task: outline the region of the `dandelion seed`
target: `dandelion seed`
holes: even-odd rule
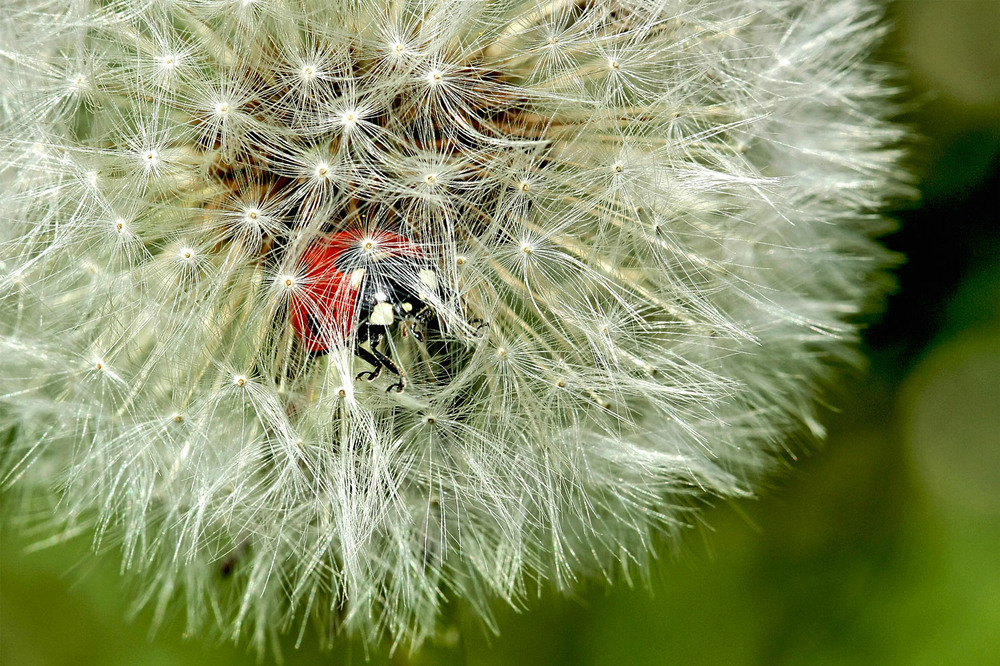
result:
[[[354,109],[343,112],[340,116],[340,120],[346,131],[349,130],[357,126],[358,120],[358,114]]]

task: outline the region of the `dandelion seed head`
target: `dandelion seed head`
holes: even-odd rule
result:
[[[87,77],[81,72],[70,77],[69,82],[71,92],[77,92],[85,88],[88,84]]]
[[[340,122],[344,126],[345,130],[349,130],[353,128],[357,125],[359,119],[359,115],[357,111],[353,109],[350,109],[343,112],[339,115]]]
[[[425,79],[430,86],[435,87],[440,85],[444,83],[444,74],[440,71],[436,69],[431,69],[426,75]]]
[[[316,66],[307,64],[302,67],[300,71],[300,75],[304,83],[311,81],[320,75],[320,71]]]
[[[868,1],[658,0],[384,3],[364,1],[119,0],[99,6],[15,3],[7,16],[0,77],[20,84],[0,89],[0,196],[6,215],[0,230],[0,429],[13,434],[0,454],[0,477],[52,502],[56,523],[94,525],[96,544],[118,543],[127,568],[151,580],[148,604],[186,607],[192,631],[217,623],[229,636],[263,645],[275,631],[315,624],[325,640],[344,633],[415,647],[435,633],[444,598],[462,597],[490,623],[491,598],[521,605],[530,578],[567,592],[580,577],[640,574],[652,556],[650,544],[680,538],[700,502],[751,495],[760,479],[782,462],[783,442],[801,431],[821,434],[812,398],[834,363],[852,359],[858,306],[877,296],[889,255],[872,240],[889,227],[877,216],[887,199],[906,193],[887,71],[867,58],[885,31]]]
[[[169,78],[175,74],[179,67],[183,58],[182,54],[176,53],[166,53],[156,57],[155,60],[159,75],[165,78]]]

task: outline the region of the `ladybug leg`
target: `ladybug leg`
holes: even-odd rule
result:
[[[419,301],[405,300],[394,308],[401,325],[401,333],[402,337],[406,337],[411,334],[417,342],[424,342],[424,333],[422,329],[426,329],[426,321],[431,313],[428,305]]]
[[[368,350],[357,345],[354,350],[356,355],[366,362],[373,366],[373,370],[369,371],[363,371],[356,376],[356,380],[360,380],[373,381],[380,376],[383,366],[378,357]]]
[[[370,328],[369,323],[363,323],[358,329],[355,339],[353,351],[359,357],[366,362],[373,366],[373,370],[359,373],[355,379],[360,380],[374,381],[381,373],[383,365],[375,354],[360,346],[366,342],[371,341],[371,346],[373,349],[381,338],[373,339]]]
[[[399,375],[400,373],[399,369],[389,356],[378,349],[378,347],[384,338],[384,332],[379,332],[371,337],[371,353],[377,360],[379,365],[387,369],[394,374]]]
[[[407,317],[400,320],[400,325],[401,337],[405,338],[412,335],[413,338],[418,342],[423,342],[423,336],[420,331],[417,330],[417,320],[411,317]]]
[[[405,373],[401,371],[389,356],[382,352],[378,348],[385,336],[384,327],[373,328],[368,324],[364,324],[358,331],[354,351],[361,358],[373,366],[374,370],[359,373],[355,379],[372,381],[380,375],[383,367],[399,377],[399,381],[389,386],[387,392],[394,389],[397,393],[402,392],[405,387]],[[370,350],[359,346],[366,341],[370,343]]]
[[[387,393],[393,391],[393,390],[397,393],[402,393],[405,388],[406,384],[405,373],[400,372],[398,381],[390,385],[386,390]]]
[[[473,337],[480,337],[480,332],[485,328],[489,328],[489,323],[481,319],[476,318],[468,321],[469,325],[474,325]]]
[[[432,314],[430,309],[426,304],[410,317],[411,321],[410,330],[415,340],[419,342],[424,342],[424,336],[427,326],[427,322]]]
[[[380,364],[379,368],[384,367],[399,377],[398,381],[386,388],[387,392],[394,390],[398,393],[402,392],[406,386],[405,374],[388,355],[379,350],[378,348],[385,336],[385,329],[380,329],[370,334],[371,346],[371,352]]]

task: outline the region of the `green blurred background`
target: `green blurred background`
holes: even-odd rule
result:
[[[458,651],[435,645],[414,661],[422,663],[519,664],[1000,664],[1000,0],[908,0],[890,6],[897,29],[885,53],[909,68],[906,120],[921,138],[914,142],[910,166],[921,178],[922,200],[898,211],[902,229],[885,242],[909,258],[898,272],[900,288],[882,317],[865,332],[868,371],[844,378],[826,397],[839,411],[825,413],[830,442],[774,480],[760,500],[712,508],[689,536],[679,557],[665,555],[654,566],[651,589],[590,585],[568,600],[544,591],[523,613],[498,607],[499,638],[458,614],[463,639]],[[242,664],[256,661],[245,648],[184,636],[182,615],[171,616],[151,641],[149,612],[126,622],[130,594],[120,579],[116,557],[92,558],[87,539],[38,552],[26,552],[30,539],[7,528],[0,542],[0,663],[13,665]],[[287,640],[284,649],[286,664],[366,663],[362,646],[345,643],[332,653],[318,651],[307,639],[300,650]],[[391,658],[375,652],[370,663],[382,664]],[[405,664],[405,654],[390,659]]]

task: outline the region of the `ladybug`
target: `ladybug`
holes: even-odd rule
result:
[[[358,229],[335,232],[312,243],[303,254],[299,264],[302,286],[293,293],[289,303],[291,324],[302,345],[313,357],[327,353],[332,345],[351,343],[354,353],[374,368],[357,375],[356,379],[375,380],[385,368],[397,376],[399,380],[386,389],[402,392],[406,384],[405,372],[380,348],[391,327],[400,325],[403,337],[411,333],[418,341],[422,340],[421,330],[435,310],[429,300],[433,300],[439,285],[437,272],[417,244],[407,237],[385,230],[367,231]]]

